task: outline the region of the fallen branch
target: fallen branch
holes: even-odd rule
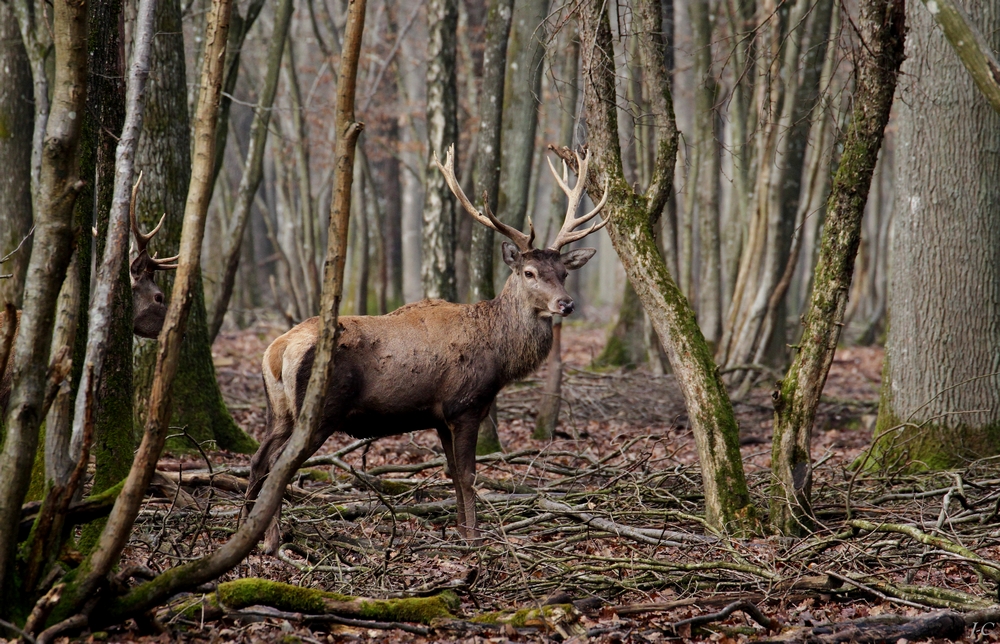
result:
[[[626,537],[645,544],[671,546],[682,546],[682,542],[706,544],[718,542],[718,538],[673,531],[653,529],[637,529],[575,510],[567,505],[544,498],[540,498],[537,505],[544,510],[572,517],[588,525],[612,534]]]
[[[778,631],[781,627],[781,623],[776,619],[767,617],[757,606],[747,600],[740,600],[729,604],[719,612],[690,618],[673,623],[672,627],[675,632],[680,632],[680,629],[689,628],[695,628],[702,625],[726,619],[736,611],[743,612],[760,625],[770,631]]]
[[[912,618],[894,615],[885,615],[836,624],[828,624],[815,627],[797,628],[783,634],[780,638],[766,641],[770,644],[793,642],[807,644],[834,644],[844,642],[852,642],[860,644],[888,644],[903,640],[911,641],[938,638],[956,640],[964,635],[966,627],[966,619],[958,613],[947,611],[940,611]]]
[[[429,624],[435,619],[452,617],[452,611],[458,608],[458,597],[448,590],[433,596],[382,600],[362,597],[355,597],[256,578],[246,578],[220,584],[217,590],[218,601],[224,607],[235,610],[257,605],[269,606],[280,610],[313,615],[336,615],[342,617],[359,618],[383,622],[414,622]]]
[[[945,551],[965,557],[968,561],[979,573],[995,582],[1000,582],[1000,564],[983,558],[971,550],[942,537],[932,536],[911,525],[884,523],[875,523],[864,520],[853,520],[848,522],[848,525],[861,530],[903,534],[925,545],[930,545]]]

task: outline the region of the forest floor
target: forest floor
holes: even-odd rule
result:
[[[768,629],[739,610],[699,627],[678,621],[719,611],[734,601],[748,601],[785,630],[769,636],[802,641],[824,631],[818,625],[862,619],[862,625],[894,621],[885,615],[918,616],[934,607],[968,610],[993,605],[1000,573],[978,557],[1000,559],[998,469],[988,461],[957,472],[921,476],[855,473],[850,467],[869,443],[876,413],[883,350],[871,346],[838,350],[820,408],[813,440],[815,532],[807,538],[718,539],[705,529],[695,446],[679,391],[672,376],[657,376],[644,369],[593,371],[588,366],[604,345],[605,330],[567,324],[564,334],[564,404],[556,439],[548,443],[531,438],[544,371],[506,389],[499,398],[499,430],[506,452],[479,460],[477,486],[485,545],[469,548],[455,532],[454,495],[435,433],[427,431],[360,444],[347,436],[332,436],[287,494],[281,523],[286,542],[276,559],[256,551],[224,578],[258,577],[364,597],[387,598],[451,587],[459,591],[461,616],[536,607],[554,598],[577,606],[545,619],[533,618],[490,631],[413,628],[408,632],[260,609],[235,611],[220,620],[203,620],[181,610],[205,600],[201,593],[181,596],[159,615],[175,638],[202,641],[531,641],[542,639],[606,642],[710,641],[739,642],[768,639]],[[129,561],[161,570],[204,552],[232,533],[241,497],[214,488],[190,487],[187,494],[151,499],[142,512],[127,553]],[[262,327],[222,334],[213,349],[218,377],[235,419],[258,439],[264,427],[264,397],[259,368],[262,351],[281,329]],[[764,382],[736,406],[745,468],[755,504],[763,515],[767,508],[772,421],[771,382]],[[212,471],[244,475],[250,457],[210,452]],[[161,461],[161,471],[207,470],[200,456],[173,455]],[[909,534],[889,531],[885,524],[905,524],[948,541],[920,544]],[[380,477],[379,493],[342,467],[329,466],[336,456],[348,467]],[[136,639],[135,631],[111,632],[112,640]],[[976,552],[948,549],[958,543]]]

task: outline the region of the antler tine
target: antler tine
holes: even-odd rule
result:
[[[465,210],[478,222],[508,237],[523,253],[531,249],[534,236],[534,229],[532,228],[530,236],[503,223],[491,213],[485,192],[484,197],[485,215],[475,207],[465,194],[458,181],[454,170],[454,144],[451,144],[446,152],[445,164],[441,164],[435,152],[433,154],[433,161],[444,177],[449,188],[458,199]]]
[[[601,229],[607,224],[608,219],[603,219],[585,230],[574,232],[575,228],[591,220],[603,209],[608,197],[608,183],[606,178],[602,199],[593,210],[580,217],[575,216],[584,192],[589,162],[589,152],[586,152],[582,158],[578,153],[574,152],[577,162],[577,181],[571,190],[568,185],[567,164],[563,159],[563,175],[561,179],[547,156],[550,169],[558,185],[566,194],[568,198],[567,209],[564,222],[549,249],[558,251],[562,247]]]
[[[138,253],[146,249],[150,240],[155,236],[162,226],[166,217],[166,213],[164,213],[156,226],[148,233],[144,234],[139,228],[136,216],[136,211],[137,193],[143,177],[143,173],[141,171],[132,190],[130,202],[130,220],[132,232],[136,239]]]

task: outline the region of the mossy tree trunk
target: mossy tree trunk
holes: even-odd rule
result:
[[[179,0],[163,0],[157,7],[157,35],[154,41],[145,120],[136,160],[136,169],[144,172],[143,195],[136,207],[140,226],[149,231],[166,212],[164,227],[151,244],[161,257],[175,255],[179,248],[182,219],[191,171],[190,138],[185,68],[185,50]],[[255,442],[236,425],[223,402],[213,367],[202,284],[200,274],[196,278],[190,315],[181,350],[178,372],[173,384],[171,427],[182,428],[194,441],[233,451],[252,453],[256,447]],[[135,413],[141,424],[145,421],[157,347],[155,340],[137,340],[135,355]],[[160,284],[169,302],[174,276],[168,273],[160,277]],[[194,445],[186,438],[169,443],[179,448],[193,449]]]
[[[813,280],[813,293],[804,318],[804,329],[800,348],[787,375],[774,394],[775,414],[772,459],[771,526],[782,534],[797,534],[810,527],[810,500],[812,476],[810,453],[812,427],[818,403],[838,342],[860,240],[862,218],[878,154],[891,107],[903,51],[905,32],[904,0],[866,0],[861,3],[859,23],[865,46],[859,48],[855,72],[855,89],[851,120],[843,144],[843,150],[829,198],[819,255]]]
[[[31,166],[32,132],[34,113],[31,68],[14,13],[7,3],[0,3],[0,68],[3,72],[3,80],[0,84],[0,157],[4,164],[4,171],[0,175],[0,207],[3,223],[0,227],[0,259],[13,253],[8,261],[0,265],[0,275],[10,275],[7,279],[0,278],[0,305],[7,302],[20,306],[31,245],[29,240],[14,254],[32,226]]]
[[[635,17],[641,37],[641,52],[657,126],[658,150],[651,185],[643,197],[635,193],[624,177],[620,153],[615,104],[615,71],[607,4],[594,0],[582,7],[582,45],[585,86],[584,103],[589,131],[589,146],[599,171],[587,179],[589,189],[598,193],[606,180],[609,194],[604,216],[610,219],[607,229],[626,272],[667,353],[682,390],[697,443],[705,491],[706,519],[712,527],[742,534],[755,522],[739,450],[738,429],[729,398],[689,303],[674,282],[657,247],[652,226],[658,218],[671,191],[678,140],[671,95],[666,79],[664,48],[661,36],[661,6],[658,0],[640,0],[634,5]]]
[[[905,153],[896,154],[896,212],[891,254],[893,263],[888,292],[890,318],[880,407],[873,453],[877,465],[936,469],[959,466],[967,461],[1000,453],[1000,225],[1000,117],[976,88],[959,59],[924,7],[911,4],[907,16],[910,27],[903,70],[910,79],[900,90],[898,145]],[[986,2],[964,2],[965,9],[987,37],[992,48],[1000,46],[1000,6]]]

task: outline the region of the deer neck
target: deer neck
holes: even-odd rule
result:
[[[501,293],[493,300],[480,303],[484,310],[485,334],[490,340],[493,348],[497,351],[503,384],[524,378],[538,368],[548,355],[552,344],[552,325],[551,314],[542,313],[529,304],[517,281],[509,278]]]

